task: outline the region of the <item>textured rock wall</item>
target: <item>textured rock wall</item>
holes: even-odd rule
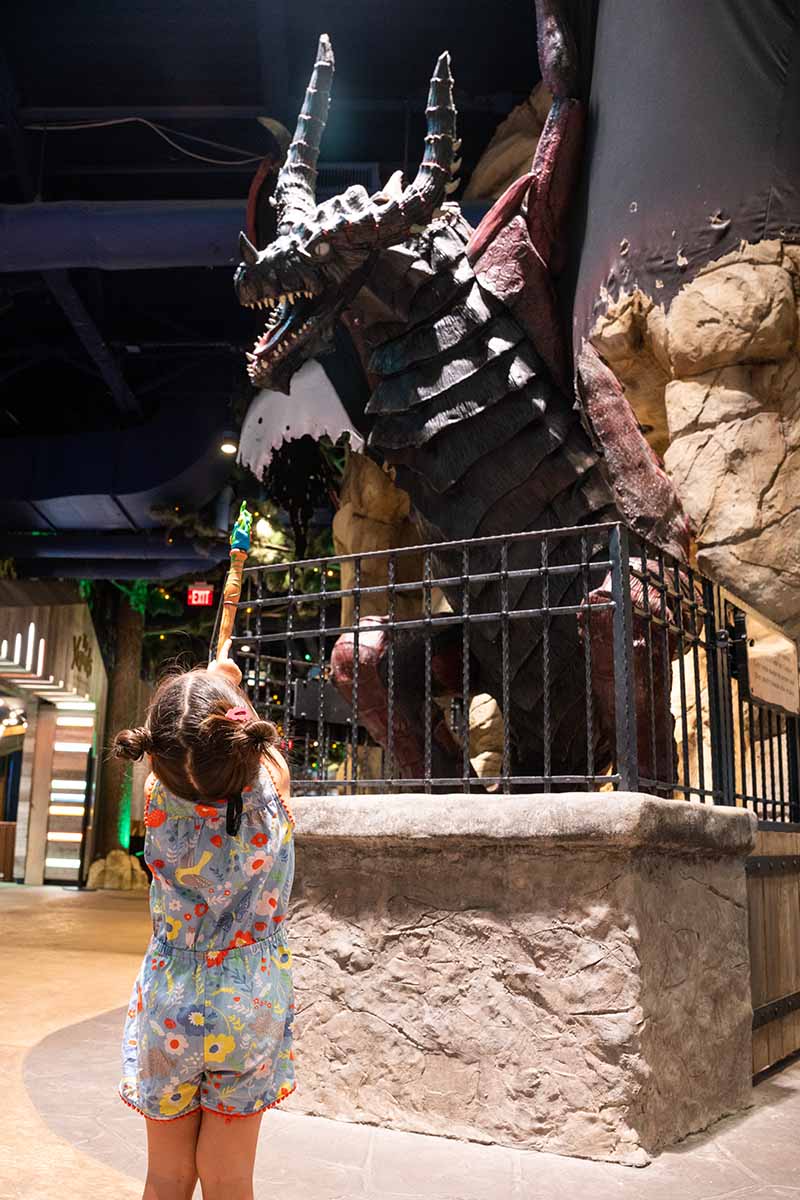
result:
[[[591,340],[624,385],[627,395],[654,448],[665,455],[665,463],[695,530],[699,567],[795,635],[800,635],[800,351],[797,310],[800,293],[800,247],[769,241],[744,246],[705,267],[680,290],[667,311],[639,291],[620,297],[597,322]]]
[[[333,521],[334,550],[338,554],[357,554],[413,546],[421,539],[410,518],[410,499],[407,493],[395,485],[389,473],[362,453],[350,453],[340,496],[340,504]],[[361,565],[361,587],[377,587],[388,582],[388,558],[367,559]],[[422,562],[419,556],[406,554],[397,557],[396,582],[413,582],[422,578]],[[374,592],[361,597],[360,616],[383,615],[388,611],[389,598],[387,592]],[[418,593],[398,593],[395,597],[395,614],[401,619],[416,616],[422,602]],[[340,570],[343,589],[354,586],[355,578],[353,565],[345,562]],[[342,601],[342,625],[350,625],[353,619],[353,600],[346,596]]]
[[[495,802],[453,797],[383,797],[337,803],[322,814],[314,801],[298,801],[298,873],[290,922],[299,1010],[296,1025],[299,1089],[291,1107],[335,1118],[636,1164],[646,1162],[649,1153],[747,1103],[750,1085],[750,1006],[743,864],[722,837],[701,846],[690,823],[709,819],[696,805],[616,796],[506,798]],[[749,815],[732,813],[714,819],[741,834],[737,854],[749,843]],[[343,835],[342,813],[352,821],[353,837]],[[406,831],[396,829],[396,814],[404,815]],[[436,822],[453,833],[437,837]]]
[[[525,101],[515,107],[499,125],[475,167],[464,191],[464,200],[497,199],[517,179],[529,171],[553,99],[544,83],[540,81]]]
[[[729,859],[667,859],[654,853],[640,859],[634,885],[638,893],[635,903],[641,982],[639,1001],[644,1018],[640,1031],[640,1056],[647,1065],[648,1077],[637,1098],[631,1120],[646,1148],[669,1146],[693,1131],[705,1129],[716,1116],[745,1107],[751,1102],[751,1003],[746,883],[742,863]]]
[[[338,555],[365,554],[361,567],[361,586],[380,588],[388,581],[388,557],[370,558],[370,552],[416,546],[421,541],[420,532],[410,517],[410,496],[395,484],[389,472],[361,453],[351,453],[348,458],[338,509],[333,522],[334,549]],[[470,747],[473,766],[480,777],[500,774],[502,765],[503,733],[502,716],[497,703],[492,697],[483,694],[470,697]],[[423,594],[421,585],[413,591],[395,592],[394,607],[396,620],[409,620],[423,613]],[[423,577],[423,555],[407,553],[396,557],[395,579],[397,583],[419,583]],[[388,614],[390,600],[388,591],[374,591],[361,596],[360,617]],[[351,625],[354,618],[354,601],[346,596],[341,603],[341,625]],[[374,755],[372,764],[362,763],[361,778],[381,778],[382,767]],[[440,588],[432,588],[431,605],[433,613],[450,609]],[[341,563],[342,588],[354,587],[355,573],[352,563]],[[446,720],[449,707],[447,697],[440,697]]]

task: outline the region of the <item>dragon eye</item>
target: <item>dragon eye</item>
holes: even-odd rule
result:
[[[326,257],[330,252],[330,244],[324,241],[320,241],[311,249],[314,255],[321,258]]]

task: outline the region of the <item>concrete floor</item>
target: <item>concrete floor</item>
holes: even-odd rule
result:
[[[4,1114],[0,1127],[0,1200],[127,1200],[140,1197],[145,1168],[143,1121],[115,1098],[122,1013],[149,931],[145,900],[112,893],[87,894],[63,889],[0,885],[0,1073]],[[256,1196],[298,1200],[522,1200],[714,1200],[790,1197],[800,1200],[800,1065],[799,1061],[761,1083],[755,1091],[753,1109],[679,1145],[643,1171],[325,1120],[278,1109],[265,1115],[256,1171]]]

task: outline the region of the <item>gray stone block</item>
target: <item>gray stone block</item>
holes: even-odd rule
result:
[[[548,796],[373,796],[297,800],[297,872],[291,926],[298,1013],[296,1025],[299,1089],[288,1108],[339,1119],[632,1164],[749,1103],[751,1018],[744,857],[752,847],[755,820],[748,812],[621,793]]]

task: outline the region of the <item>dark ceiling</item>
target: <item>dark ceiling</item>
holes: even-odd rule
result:
[[[452,54],[465,177],[510,107],[528,94],[538,75],[532,0],[494,0],[487,30],[487,5],[478,2],[401,5],[380,0],[292,5],[284,0],[170,0],[40,3],[16,7],[0,65],[3,128],[0,191],[0,313],[0,557],[13,556],[21,574],[101,574],[168,573],[170,565],[192,571],[206,553],[189,543],[165,551],[156,511],[171,504],[218,514],[232,463],[218,452],[222,430],[236,426],[250,394],[242,357],[253,336],[253,316],[236,305],[231,285],[235,233],[257,163],[275,144],[256,118],[263,115],[293,127],[320,31],[330,33],[338,61],[333,103],[323,146],[323,164],[376,164],[381,178],[402,165],[413,170],[422,145],[427,78],[438,53],[446,47]],[[180,249],[182,217],[203,235],[191,267],[163,261]],[[127,221],[125,236],[104,244],[105,228],[123,210]],[[76,212],[82,238],[70,242]],[[48,532],[56,538],[30,538],[30,531]],[[99,255],[108,269],[91,267]]]

